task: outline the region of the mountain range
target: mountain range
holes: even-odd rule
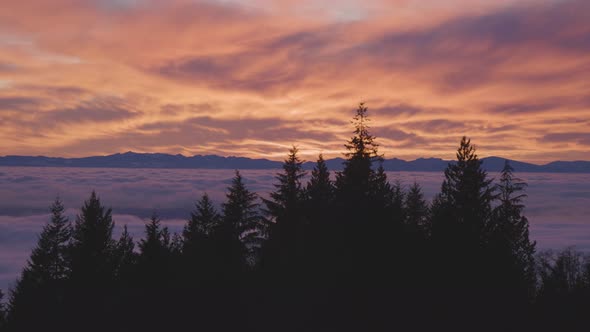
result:
[[[77,158],[70,158],[35,156],[8,156],[0,157],[0,166],[9,166],[20,167],[24,166],[37,167],[83,167],[106,168],[183,168],[206,169],[276,169],[282,167],[282,162],[265,159],[254,159],[243,157],[226,157],[214,155],[197,155],[189,157],[178,154],[174,155],[158,153],[141,153],[128,152],[102,156],[97,156]],[[512,167],[518,172],[582,173],[590,173],[590,161],[557,161],[542,165],[510,160]],[[451,161],[435,158],[421,158],[409,161],[394,158],[384,160],[383,165],[387,171],[443,171]],[[503,168],[505,159],[498,157],[488,157],[482,159],[484,168],[490,172],[497,172]],[[331,170],[338,170],[342,168],[343,158],[333,158],[325,161]],[[305,162],[303,167],[311,170],[316,162]]]

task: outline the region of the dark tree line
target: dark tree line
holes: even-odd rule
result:
[[[227,191],[226,199],[219,211],[205,193],[197,202],[181,234],[172,234],[155,213],[146,224],[144,237],[136,242],[125,227],[119,239],[114,239],[112,211],[104,207],[95,192],[86,200],[73,224],[64,215],[64,208],[59,198],[53,203],[51,219],[39,236],[38,242],[5,305],[0,307],[0,322],[4,331],[164,331],[171,330],[236,331],[371,331],[452,329],[473,331],[586,330],[590,319],[590,260],[572,249],[536,254],[535,243],[529,239],[528,220],[523,214],[526,183],[516,177],[507,162],[496,185],[488,175],[468,138],[461,139],[456,162],[449,164],[439,193],[429,205],[417,183],[405,190],[399,182],[390,183],[384,170],[375,137],[369,133],[367,108],[361,103],[353,120],[354,134],[347,144],[343,170],[331,175],[321,155],[307,182],[297,148],[293,147],[276,178],[275,190],[264,200],[248,189],[238,170]]]

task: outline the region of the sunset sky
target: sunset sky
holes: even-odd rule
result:
[[[372,120],[372,128],[387,158],[413,159],[426,156],[451,159],[462,135],[471,136],[481,156],[498,156],[538,163],[556,160],[590,160],[590,1],[586,0],[348,0],[336,1],[276,0],[161,1],[125,0],[3,0],[0,6],[0,155],[39,155],[73,157],[110,154],[124,151],[231,155],[282,159],[291,145],[298,145],[304,158],[311,161],[321,152],[328,157],[341,156],[344,141],[351,136],[350,119],[359,101],[366,101]]]

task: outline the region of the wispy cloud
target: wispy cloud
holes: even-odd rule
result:
[[[70,156],[111,153],[131,149],[154,152],[259,155],[268,149],[272,158],[281,159],[280,150],[294,143],[309,157],[322,150],[328,157],[340,155],[343,141],[351,134],[347,123],[357,102],[366,101],[373,112],[375,129],[383,138],[382,151],[391,157],[451,157],[458,138],[465,134],[475,137],[483,155],[499,154],[539,162],[548,161],[549,156],[572,160],[590,149],[588,142],[580,139],[566,151],[544,138],[563,133],[584,133],[588,124],[573,120],[589,116],[588,88],[590,39],[589,2],[582,0],[473,1],[457,0],[442,2],[383,0],[334,2],[327,5],[311,1],[152,1],[82,1],[60,0],[44,2],[22,0],[5,2],[0,10],[0,83],[0,104],[0,154],[46,154]]]

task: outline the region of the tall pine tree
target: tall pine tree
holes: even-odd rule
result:
[[[522,290],[529,298],[533,297],[535,285],[535,242],[529,239],[529,225],[528,220],[523,214],[524,205],[522,200],[527,196],[523,192],[527,184],[513,175],[513,169],[507,160],[500,176],[500,182],[497,186],[499,204],[493,210],[492,219],[488,228],[488,242],[490,253],[495,257],[496,269],[502,273],[496,276],[496,280],[502,281],[501,287],[511,288],[512,292]]]
[[[96,193],[93,191],[89,199],[85,201],[80,214],[77,216],[72,234],[71,250],[72,262],[72,278],[86,287],[92,285],[96,286],[110,282],[114,276],[114,267],[113,256],[116,245],[116,241],[113,240],[113,230],[115,225],[112,218],[112,210],[104,207]]]
[[[68,257],[68,249],[71,233],[71,227],[68,219],[64,214],[64,207],[60,199],[56,198],[51,208],[51,220],[43,229],[40,235],[36,246],[33,250],[25,268],[10,295],[9,304],[8,328],[12,330],[26,330],[44,327],[50,327],[56,328],[60,326],[60,320],[66,319],[66,309],[64,305],[65,287],[70,269]]]
[[[215,236],[217,238],[221,237],[228,247],[222,250],[226,252],[228,263],[237,259],[251,266],[255,264],[258,252],[268,232],[268,226],[264,219],[260,214],[257,199],[257,195],[247,189],[241,175],[237,169],[234,177],[226,195],[227,201],[222,204],[223,216],[222,224],[216,229]],[[239,244],[239,257],[235,257],[238,244]]]
[[[182,234],[182,251],[184,268],[186,276],[192,280],[186,282],[191,285],[198,280],[207,282],[213,278],[215,260],[217,259],[215,251],[215,245],[213,237],[216,230],[220,225],[221,221],[221,217],[216,210],[208,195],[204,194],[196,204],[194,211],[191,212],[190,218],[184,228]]]
[[[375,137],[369,133],[369,127],[368,108],[362,103],[360,103],[352,122],[354,129],[354,136],[344,145],[348,151],[345,153],[346,159],[343,164],[343,170],[337,173],[335,185],[337,198],[341,204],[355,206],[355,211],[367,212],[357,208],[366,206],[371,188],[371,182],[374,173],[372,166],[374,161],[381,160],[381,156],[378,153],[378,145],[375,141]]]
[[[116,308],[105,304],[112,300],[116,291],[115,285],[117,264],[116,255],[116,242],[112,237],[115,224],[112,218],[112,210],[104,207],[94,190],[89,199],[85,201],[80,213],[76,219],[72,233],[72,239],[70,248],[71,264],[71,275],[69,305],[72,318],[70,322],[73,329],[83,325],[88,331],[101,331],[107,329],[109,322],[101,317],[110,317],[114,315]],[[87,322],[96,322],[91,327]]]
[[[463,137],[456,155],[457,161],[449,164],[444,173],[445,177],[440,194],[435,200],[433,236],[440,237],[452,237],[466,245],[472,246],[464,249],[471,250],[479,248],[485,241],[485,231],[491,215],[491,203],[494,198],[494,189],[491,185],[492,180],[487,177],[487,173],[482,167],[482,161],[478,158],[475,148],[467,138]]]
[[[274,185],[276,190],[270,193],[270,199],[262,199],[266,207],[265,211],[270,220],[269,227],[269,238],[265,245],[265,251],[263,260],[265,264],[274,265],[283,271],[298,269],[297,266],[303,261],[305,215],[303,209],[306,195],[301,183],[301,178],[305,176],[302,166],[303,162],[298,157],[296,147],[292,147],[287,158],[283,164],[283,172],[276,175],[278,183]]]

